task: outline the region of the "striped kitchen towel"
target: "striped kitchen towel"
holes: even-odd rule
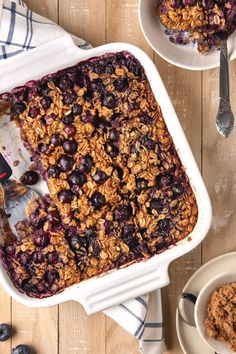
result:
[[[10,57],[21,53],[21,52],[35,48],[43,43],[51,41],[66,33],[63,29],[53,22],[45,18],[34,13],[26,7],[22,0],[0,0],[0,60],[6,60]],[[145,354],[161,354],[163,351],[163,330],[162,315],[161,296],[160,289],[147,295],[142,296],[106,310],[104,313],[114,319],[117,323],[134,336],[138,338],[140,342],[140,351]],[[72,36],[76,44],[83,49],[90,49],[91,45],[78,37]]]

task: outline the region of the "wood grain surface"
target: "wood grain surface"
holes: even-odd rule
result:
[[[27,5],[33,10],[56,21],[68,31],[87,40],[94,46],[115,41],[129,42],[139,46],[149,54],[155,61],[172,100],[206,183],[213,205],[213,223],[208,236],[201,246],[189,254],[176,261],[171,265],[170,272],[171,284],[162,291],[166,346],[165,354],[178,354],[182,353],[176,336],[175,319],[177,297],[186,282],[189,278],[201,264],[216,256],[236,249],[236,238],[234,232],[236,225],[235,205],[236,195],[236,131],[226,140],[220,137],[215,128],[215,117],[218,106],[218,69],[205,72],[192,72],[174,67],[163,60],[154,53],[145,40],[141,32],[138,21],[138,0],[26,0]],[[7,294],[0,287],[0,323],[4,322],[11,323],[16,329],[16,333],[11,340],[0,344],[0,354],[10,354],[10,348],[19,343],[25,343],[34,347],[37,354],[139,354],[138,341],[126,332],[110,319],[101,314],[88,317],[83,309],[79,304],[70,302],[46,309],[29,309],[11,300]],[[236,66],[235,61],[231,66],[231,82],[232,100],[236,112]]]

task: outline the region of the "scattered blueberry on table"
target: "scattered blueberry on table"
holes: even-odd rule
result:
[[[30,348],[26,345],[17,345],[16,347],[12,349],[12,354],[32,354],[32,352]]]
[[[11,337],[12,331],[11,326],[7,324],[3,323],[5,324],[0,324],[0,342],[6,341],[7,340]]]

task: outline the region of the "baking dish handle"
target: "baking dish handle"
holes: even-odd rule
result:
[[[147,264],[140,263],[133,266],[139,268],[134,271],[128,268],[115,271],[106,276],[86,281],[84,284],[82,283],[73,289],[73,295],[72,299],[81,303],[87,313],[88,314],[92,314],[106,309],[155,290],[163,287],[169,284],[168,268],[169,264],[161,264],[158,268],[154,265],[147,267]]]
[[[0,62],[0,94],[11,90],[16,87],[23,85],[27,82],[36,79],[38,79],[52,72],[54,72],[77,63],[78,59],[86,55],[87,50],[84,50],[77,47],[70,35],[66,34],[54,40],[41,45],[33,49],[12,57],[5,61],[4,60]]]

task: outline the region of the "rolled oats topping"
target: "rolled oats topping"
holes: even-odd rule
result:
[[[199,52],[203,54],[209,51],[213,47],[219,47],[223,39],[225,39],[235,31],[236,27],[236,0],[230,0],[226,1],[218,0],[167,0],[158,2],[157,9],[157,13],[162,23],[167,29],[166,33],[174,44],[188,44],[191,42],[195,43]]]
[[[1,250],[3,261],[15,285],[30,296],[43,297],[52,295],[75,283],[126,265],[149,258],[164,251],[189,235],[194,228],[198,215],[196,199],[163,118],[161,110],[154,97],[143,68],[137,59],[127,52],[119,52],[88,60],[37,81],[32,81],[8,94],[3,94],[0,99],[11,101],[11,113],[21,132],[22,139],[30,153],[37,169],[48,185],[49,195],[35,202],[34,210],[29,214],[27,221],[20,222],[17,226],[21,241],[8,244]]]

